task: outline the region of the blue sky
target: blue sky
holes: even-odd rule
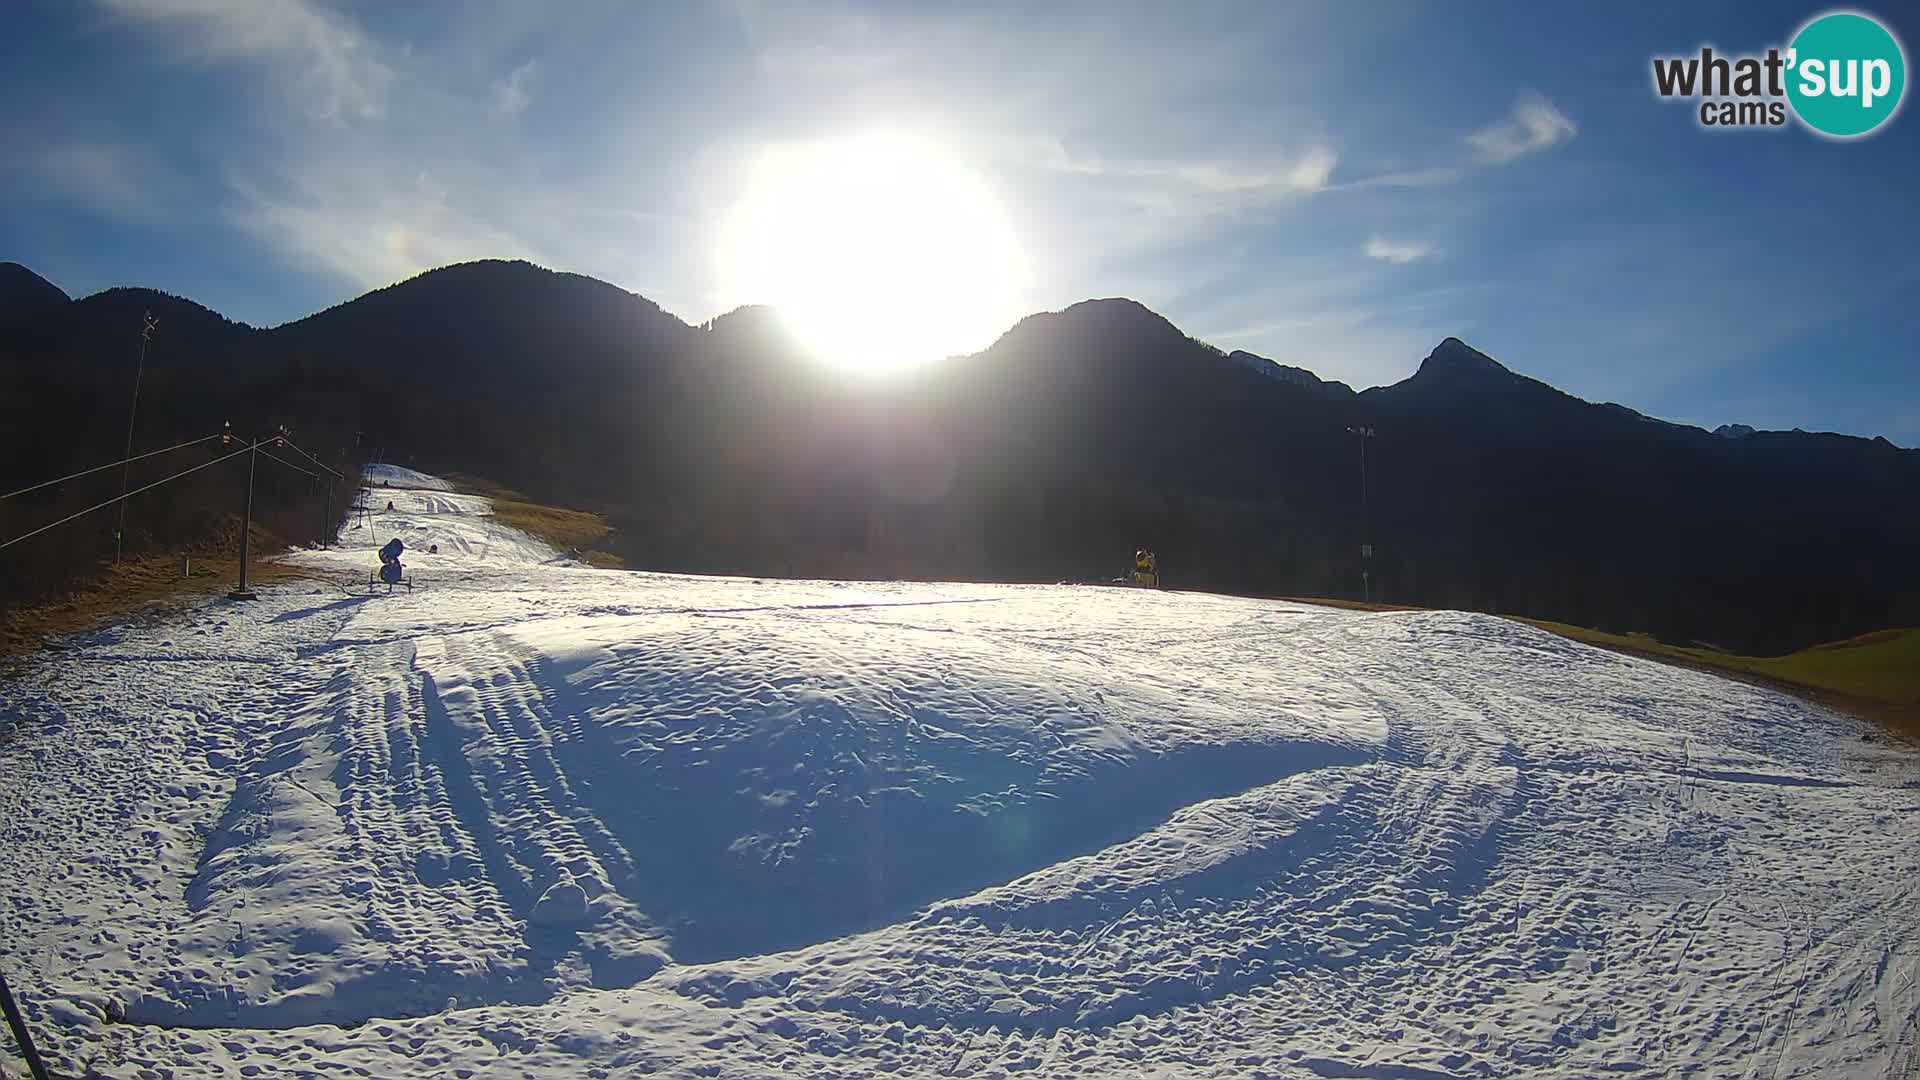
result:
[[[0,258],[25,262],[76,296],[121,283],[162,287],[256,325],[276,325],[432,266],[475,257],[519,257],[612,280],[695,322],[757,297],[733,294],[714,264],[715,233],[761,148],[869,129],[936,139],[994,188],[1028,253],[1018,292],[1025,310],[1055,309],[1088,296],[1132,295],[1195,335],[1365,386],[1404,378],[1439,338],[1455,333],[1517,369],[1576,393],[1684,422],[1836,430],[1920,445],[1920,264],[1920,119],[1909,108],[1870,139],[1830,143],[1802,129],[1704,132],[1688,106],[1654,98],[1648,60],[1710,44],[1735,52],[1782,44],[1820,5],[1047,4],[527,3],[394,4],[345,0],[13,0],[0,59]],[[1904,9],[1877,11],[1907,41]]]

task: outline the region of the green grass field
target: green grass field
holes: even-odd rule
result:
[[[1920,628],[1883,630],[1842,641],[1818,645],[1780,657],[1753,657],[1703,648],[1689,648],[1664,644],[1644,635],[1614,634],[1542,620],[1526,619],[1530,624],[1591,644],[1707,667],[1756,676],[1767,680],[1899,706],[1920,706]]]

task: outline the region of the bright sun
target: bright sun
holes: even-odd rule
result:
[[[750,173],[746,196],[722,224],[720,265],[725,291],[744,301],[771,304],[802,346],[829,363],[867,372],[886,371],[983,347],[1010,324],[1022,263],[1014,235],[987,185],[934,142],[905,136],[872,135],[781,147],[763,154]]]

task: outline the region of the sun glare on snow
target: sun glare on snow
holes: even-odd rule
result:
[[[801,345],[827,362],[859,371],[886,371],[983,347],[1011,323],[1021,259],[1012,230],[987,184],[933,141],[894,135],[871,135],[778,147],[762,154],[749,173],[746,195],[722,225],[720,263],[726,291],[742,301],[773,305]]]

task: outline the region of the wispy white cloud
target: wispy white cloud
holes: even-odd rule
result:
[[[382,286],[437,266],[478,258],[526,258],[541,261],[542,251],[514,231],[499,224],[492,213],[458,199],[446,178],[427,171],[405,177],[366,159],[311,160],[268,179],[234,177],[232,183],[236,201],[229,211],[230,220],[300,268],[334,275],[364,289]]]
[[[240,65],[260,86],[265,129],[215,145],[210,153],[222,202],[213,212],[293,268],[362,288],[385,285],[439,265],[479,258],[522,258],[608,278],[666,303],[690,293],[670,262],[687,244],[662,241],[679,227],[657,164],[626,160],[617,133],[593,141],[593,153],[571,158],[563,176],[541,173],[548,160],[531,153],[526,133],[485,120],[529,108],[549,58],[527,56],[522,40],[489,36],[418,53],[397,38],[380,36],[319,0],[96,0],[127,23],[174,47],[177,63]],[[139,173],[97,152],[87,158],[76,151],[62,169],[90,179],[93,201],[133,212],[141,195]],[[285,123],[289,112],[336,122]],[[248,313],[259,322],[280,321],[287,313]],[[474,72],[505,72],[476,82]]]
[[[457,125],[454,135],[404,155],[382,140],[349,140],[292,151],[276,164],[233,170],[228,177],[227,221],[256,239],[292,267],[337,278],[357,289],[380,287],[441,265],[482,258],[521,258],[558,269],[599,277],[636,291],[692,321],[715,313],[697,292],[697,229],[665,199],[641,198],[638,205],[661,207],[645,211],[628,208],[632,190],[619,181],[583,176],[561,185],[495,160],[488,146],[471,147]]]
[[[1328,184],[1337,160],[1337,154],[1330,146],[1320,145],[1314,147],[1299,159],[1286,175],[1295,190],[1306,192],[1323,190]]]
[[[770,110],[795,112],[802,123],[892,124],[936,136],[989,176],[1016,214],[1034,260],[1034,308],[1057,307],[1083,297],[1056,291],[1081,286],[1110,292],[1122,282],[1156,276],[1128,264],[1167,246],[1198,247],[1220,232],[1267,221],[1336,183],[1343,143],[1327,128],[1313,96],[1333,78],[1311,55],[1274,63],[1272,40],[1313,40],[1320,14],[1300,5],[1261,6],[1218,19],[1148,3],[1123,2],[1126,18],[1115,18],[1113,5],[1062,4],[1044,18],[1010,21],[967,4],[931,9],[827,2],[804,6],[741,0],[742,22],[758,66],[752,77],[778,89]],[[1236,101],[1231,110],[1198,103]]]
[[[62,142],[39,152],[28,164],[34,180],[46,194],[58,194],[63,202],[137,224],[152,220],[152,204],[142,182],[142,167],[138,154],[120,142]]]
[[[1377,189],[1426,189],[1447,187],[1456,184],[1468,175],[1468,169],[1459,165],[1440,165],[1429,167],[1362,175],[1331,186],[1336,190],[1357,191]]]
[[[1480,160],[1494,164],[1502,164],[1544,150],[1573,138],[1579,132],[1574,122],[1544,96],[1534,92],[1525,92],[1517,99],[1509,115],[1498,121],[1468,134],[1466,140]]]
[[[0,196],[37,209],[76,208],[137,226],[225,219],[295,269],[367,287],[440,263],[478,256],[520,256],[609,279],[697,319],[744,301],[713,271],[714,227],[740,197],[740,164],[772,139],[829,137],[887,127],[935,137],[993,187],[1026,251],[1024,307],[1053,310],[1090,295],[1131,294],[1203,336],[1277,356],[1362,384],[1405,374],[1441,335],[1482,330],[1487,348],[1554,358],[1542,375],[1587,396],[1643,403],[1690,388],[1826,319],[1859,282],[1753,304],[1753,235],[1732,220],[1701,228],[1697,239],[1727,245],[1725,274],[1739,302],[1700,303],[1695,279],[1677,285],[1645,265],[1647,246],[1672,243],[1664,221],[1651,240],[1571,208],[1648,183],[1628,162],[1574,161],[1581,127],[1561,106],[1604,114],[1606,102],[1503,89],[1482,105],[1458,99],[1482,88],[1394,84],[1358,97],[1340,90],[1355,57],[1409,59],[1406,11],[1362,5],[1171,6],[1142,0],[1054,5],[1028,19],[971,6],[874,5],[864,0],[734,0],[664,9],[588,0],[568,19],[514,0],[475,0],[416,49],[405,40],[421,22],[410,7],[358,0],[92,0],[166,68],[135,62],[40,102],[0,135]],[[1796,251],[1871,249],[1876,259],[1816,259],[1829,265],[1898,266],[1897,229],[1841,236],[1824,224],[1797,232]],[[131,132],[125,94],[169,95],[186,84],[197,109],[166,130]],[[1480,292],[1416,310],[1397,302],[1441,256],[1459,283]],[[540,125],[502,121],[563,99],[567,115]],[[262,291],[240,283],[204,298],[223,308]],[[289,315],[278,309],[232,312],[262,323]],[[252,301],[281,305],[304,284]],[[1431,111],[1392,107],[1429,93]],[[1480,228],[1499,213],[1515,228]],[[1864,179],[1852,191],[1883,195]]]
[[[1365,384],[1415,360],[1445,329],[1438,315],[1381,302],[1390,264],[1429,257],[1428,244],[1377,238],[1354,260],[1355,230],[1336,227],[1343,214],[1394,234],[1396,220],[1338,195],[1352,186],[1344,151],[1363,159],[1375,132],[1331,129],[1312,104],[1313,74],[1274,68],[1247,35],[1187,34],[1177,18],[1153,34],[1066,19],[1032,34],[1010,35],[992,19],[905,16],[848,8],[823,24],[774,4],[745,13],[756,63],[714,77],[710,127],[667,167],[652,150],[660,139],[646,119],[554,158],[539,157],[525,128],[483,121],[525,111],[566,54],[528,49],[529,39],[507,32],[417,53],[314,0],[95,0],[176,43],[184,60],[248,63],[265,83],[317,115],[353,123],[294,126],[226,165],[230,221],[295,266],[370,288],[461,258],[522,257],[609,278],[695,318],[759,297],[726,295],[709,267],[710,220],[726,212],[731,169],[767,139],[820,127],[893,125],[937,135],[978,168],[1011,208],[1033,264],[1026,305],[1036,310],[1123,290],[1203,330],[1225,326],[1237,346],[1308,348],[1337,375]],[[1471,147],[1377,186],[1443,187],[1508,153],[1495,136],[1475,132]],[[1196,113],[1188,102],[1211,95],[1245,101],[1246,79],[1259,79],[1261,107]],[[1372,278],[1329,293],[1319,286],[1343,260],[1371,268]],[[1543,126],[1522,102],[1506,142],[1530,146]],[[1258,236],[1270,236],[1299,258],[1276,273]],[[1221,264],[1240,267],[1233,281],[1208,277]],[[1078,93],[1090,84],[1108,88],[1099,101]]]
[[[1360,173],[1331,186],[1334,190],[1357,191],[1388,189],[1432,189],[1456,186],[1484,169],[1504,165],[1571,140],[1578,134],[1578,126],[1548,99],[1533,91],[1522,92],[1505,118],[1468,132],[1429,164],[1400,164],[1381,170]]]
[[[529,59],[512,70],[508,77],[495,84],[495,103],[501,111],[511,115],[524,111],[532,103],[530,85],[538,69],[537,61]]]
[[[97,0],[109,11],[131,22],[150,26],[170,36],[182,59],[195,62],[236,61],[258,63],[298,105],[313,115],[329,119],[378,117],[383,111],[394,73],[373,42],[354,22],[310,0]]]
[[[1188,190],[1190,194],[1252,198],[1280,198],[1314,193],[1325,189],[1338,159],[1333,147],[1319,144],[1310,146],[1291,158],[1261,162],[1239,162],[1231,160],[1194,160],[1158,162],[1093,163],[1076,166],[1075,171],[1163,181]]]
[[[1376,236],[1369,239],[1364,248],[1364,252],[1368,257],[1396,264],[1405,264],[1414,262],[1427,257],[1433,253],[1430,246],[1414,242],[1395,242]]]
[[[1208,148],[1183,153],[1170,146],[1162,154],[1110,154],[1083,147],[1068,148],[1056,135],[994,135],[976,143],[979,161],[1003,180],[1011,201],[1022,208],[1030,251],[1037,260],[1035,281],[1108,292],[1142,275],[1122,265],[1177,246],[1203,245],[1222,235],[1284,214],[1327,189],[1339,158],[1331,141],[1305,140],[1294,146],[1237,155]],[[1062,306],[1082,297],[1049,293],[1031,298],[1036,309]],[[1176,275],[1190,278],[1199,267],[1186,265]],[[1152,303],[1161,292],[1139,297]]]
[[[164,219],[178,183],[172,172],[126,142],[81,140],[56,143],[18,159],[29,184],[42,197],[129,224],[151,224]]]
[[[1290,152],[1267,150],[1257,155],[1234,157],[1211,151],[1182,155],[1119,155],[1068,146],[1062,138],[1046,135],[1014,136],[993,138],[993,149],[1023,164],[1048,172],[1078,176],[1145,181],[1167,185],[1197,196],[1278,197],[1315,193],[1326,188],[1339,158],[1336,149],[1326,141],[1309,141]]]

